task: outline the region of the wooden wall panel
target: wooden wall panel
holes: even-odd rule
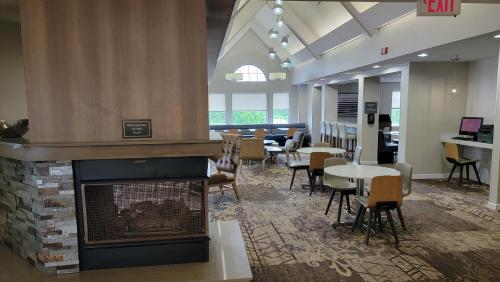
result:
[[[66,142],[101,142],[122,140],[122,119],[152,119],[153,140],[189,140],[208,139],[208,104],[206,16],[205,0],[36,0],[20,0],[28,111],[30,122],[30,141],[35,143]]]

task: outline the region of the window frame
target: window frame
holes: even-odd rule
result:
[[[268,104],[268,94],[264,92],[249,92],[245,93],[239,92],[234,92],[236,93],[231,93],[231,124],[239,125],[250,124],[267,124],[268,122],[269,115]],[[265,101],[264,107],[261,109],[239,110],[235,110],[234,97],[236,95],[261,95],[265,96],[264,102]],[[253,113],[264,113],[264,118],[262,122],[249,122],[239,123],[235,121],[235,118],[238,118],[238,113],[244,113],[242,112]]]
[[[235,73],[240,73],[244,76],[242,80],[237,80],[237,82],[267,82],[267,79],[265,73],[261,68],[256,65],[252,64],[246,64],[239,67],[235,70]],[[250,68],[252,68],[257,71],[251,73]],[[249,78],[252,76],[256,76],[257,78],[258,79],[253,79]],[[249,68],[246,72],[242,69],[244,68]]]
[[[400,125],[400,121],[401,107],[400,102],[401,94],[400,90],[396,91],[397,90],[393,90],[391,94],[391,110],[390,115],[391,119],[391,123],[393,127],[399,127]],[[394,93],[399,93],[399,107],[394,107]],[[397,124],[395,121],[394,123],[393,114],[394,110],[397,110],[398,112],[398,119]]]
[[[290,122],[290,93],[288,92],[274,92],[272,93],[272,97],[271,118],[272,124],[289,124]],[[275,95],[279,95],[281,94],[285,94],[289,97],[287,97],[288,101],[288,105],[286,109],[280,108],[275,108]],[[287,113],[287,118],[286,122],[283,123],[281,122],[276,123],[275,120],[275,111],[286,111]]]

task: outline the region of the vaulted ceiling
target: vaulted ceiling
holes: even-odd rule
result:
[[[268,48],[274,48],[280,58],[289,57],[294,65],[308,60],[317,59],[322,55],[335,48],[352,41],[361,36],[371,36],[386,24],[412,12],[416,9],[416,2],[397,3],[326,1],[283,1],[285,26],[280,31],[280,37],[276,39],[269,39],[268,32],[271,28],[276,27],[276,16],[271,12],[276,1],[252,0],[238,0],[224,41],[223,47],[219,56],[219,60],[239,41],[246,32],[253,30]],[[285,35],[289,35],[289,45],[286,49],[280,46],[280,38]]]

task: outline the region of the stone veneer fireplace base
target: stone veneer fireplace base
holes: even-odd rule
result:
[[[0,157],[0,244],[6,245],[21,257],[26,258],[28,262],[44,272],[51,274],[75,273],[79,271],[77,227],[75,208],[73,176],[72,165],[70,161],[36,162],[21,161]]]

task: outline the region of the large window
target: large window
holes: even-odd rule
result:
[[[267,95],[264,93],[250,93],[248,94],[232,94],[232,112],[233,119],[232,123],[237,125],[240,124],[263,124],[267,123]]]
[[[392,99],[391,116],[392,126],[399,126],[400,120],[400,92],[398,91],[393,91],[392,94]]]
[[[239,73],[243,74],[243,79],[237,81],[241,82],[264,82],[266,81],[266,77],[262,70],[259,68],[253,65],[244,65],[236,70],[235,73]]]
[[[225,94],[209,94],[209,124],[212,125],[222,125],[226,124],[226,111]]]
[[[289,111],[289,93],[273,93],[273,123],[276,124],[285,124],[289,123],[290,114]]]

